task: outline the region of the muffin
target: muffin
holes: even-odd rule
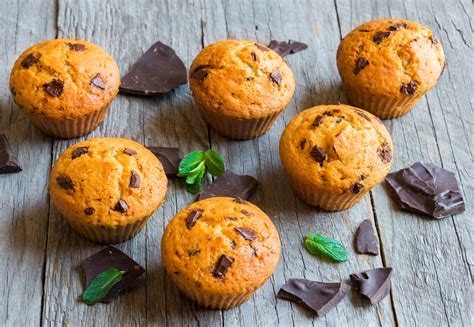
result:
[[[327,211],[338,211],[351,207],[376,185],[382,181],[390,169],[393,149],[391,138],[384,125],[373,115],[360,109],[346,105],[322,105],[305,110],[294,117],[283,132],[280,142],[280,155],[282,163],[291,184],[297,196],[308,205],[319,207]]]
[[[120,83],[120,77],[117,64],[109,54],[96,45],[86,41],[73,39],[54,39],[37,44],[25,51],[16,61],[10,75],[10,89],[14,102],[30,117],[33,124],[47,134],[61,138],[71,138],[87,134],[99,126],[104,119],[110,105],[117,94]]]
[[[95,242],[108,244],[121,242],[131,238],[141,230],[154,212],[163,202],[167,187],[167,179],[160,161],[145,147],[129,139],[115,138],[95,138],[74,145],[64,151],[54,165],[51,171],[49,189],[52,202],[74,230],[84,237]]]
[[[203,49],[194,60],[190,69],[190,87],[195,100],[208,124],[218,133],[229,138],[238,139],[250,139],[255,138],[267,132],[277,117],[286,107],[294,94],[295,82],[292,71],[279,54],[265,46],[254,42],[242,40],[224,40],[213,44]]]
[[[165,230],[161,246],[163,262],[169,276],[188,297],[202,306],[215,309],[228,308],[236,306],[248,299],[271,276],[277,265],[280,253],[280,241],[278,233],[270,218],[256,206],[242,199],[225,197],[213,197],[193,203],[181,211],[170,221]]]
[[[419,99],[429,91],[438,81],[445,65],[445,59],[442,45],[429,28],[412,21],[397,19],[382,19],[368,22],[358,27],[351,32],[341,41],[337,53],[337,65],[348,100],[352,105],[367,110],[382,119],[386,119],[398,117],[407,113],[415,106]]]

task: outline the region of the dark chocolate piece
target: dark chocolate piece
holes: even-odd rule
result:
[[[100,302],[109,302],[118,296],[120,292],[133,286],[137,280],[145,271],[145,269],[124,253],[113,246],[110,246],[105,248],[84,260],[82,265],[85,275],[85,283],[87,287],[95,277],[100,273],[105,271],[109,268],[115,268],[125,272],[120,282],[113,286],[109,292]]]
[[[117,203],[115,207],[114,208],[115,211],[122,213],[124,213],[128,211],[129,207],[126,201],[122,199],[120,199]]]
[[[216,180],[200,193],[199,200],[201,200],[212,197],[231,197],[243,199],[248,200],[255,191],[259,184],[257,180],[253,177],[248,175],[240,175],[236,174],[231,171],[227,170],[220,176],[216,178]]]
[[[224,278],[228,270],[235,260],[224,254],[219,257],[219,258],[213,271],[213,273],[214,277],[219,278]]]
[[[16,173],[22,171],[22,170],[16,156],[13,152],[7,138],[5,134],[0,134],[0,174],[5,174]]]
[[[279,290],[278,297],[292,301],[303,305],[308,309],[315,313],[319,317],[323,316],[337,305],[347,294],[350,291],[351,287],[344,283],[325,283],[303,279],[292,278]]]
[[[127,148],[125,148],[123,152],[128,155],[133,156],[131,155],[135,155],[138,153],[135,150]]]
[[[356,74],[360,73],[361,70],[365,68],[365,67],[369,65],[369,61],[365,58],[363,57],[359,57],[356,62],[355,69],[354,67],[353,73]]]
[[[79,52],[85,51],[86,49],[85,45],[76,43],[77,44],[70,43],[66,43],[70,49],[70,50],[74,51]]]
[[[403,28],[407,28],[407,24],[403,23],[399,23],[401,22],[394,24],[388,27],[387,30],[390,31],[395,31]]]
[[[51,96],[54,97],[58,97],[62,94],[64,87],[64,82],[60,80],[56,79],[54,79],[49,83],[47,83],[43,85],[43,90]]]
[[[192,72],[191,77],[199,81],[203,81],[208,75],[209,74],[207,70],[205,69],[209,66],[199,66]]]
[[[391,33],[392,32],[388,31],[386,32],[378,32],[373,36],[373,40],[376,44],[380,44],[383,40],[389,37],[390,37]]]
[[[318,115],[315,119],[312,124],[313,127],[318,127],[322,122],[325,115],[321,114],[322,115]]]
[[[69,177],[65,176],[58,176],[56,179],[57,184],[62,188],[68,190],[72,190],[74,189],[74,185],[72,181]]]
[[[322,166],[327,157],[322,148],[318,146],[314,146],[310,152],[310,154],[314,159],[317,162]]]
[[[129,187],[132,188],[139,188],[140,186],[140,180],[141,182],[140,176],[137,172],[133,171],[132,170],[129,183]]]
[[[359,292],[370,300],[371,304],[375,304],[382,300],[385,296],[389,293],[391,285],[391,280],[392,268],[388,267],[384,268],[379,268],[362,272],[361,273],[351,274],[350,277],[352,281],[354,286]]]
[[[413,95],[416,91],[418,84],[418,82],[416,81],[412,81],[408,83],[402,83],[402,85],[400,88],[400,92],[406,95]]]
[[[84,213],[88,216],[93,215],[95,213],[95,209],[93,207],[89,207],[84,209]]]
[[[290,54],[292,49],[289,43],[285,41],[280,42],[280,41],[275,40],[271,40],[270,44],[267,46],[271,49],[278,53],[281,57],[285,57],[286,55]]]
[[[21,62],[21,66],[28,69],[30,67],[34,64],[40,59],[41,55],[40,53],[31,53]]]
[[[389,163],[392,159],[392,151],[388,142],[387,141],[383,141],[381,148],[380,146],[377,151],[379,156],[380,157],[382,162],[387,163]]]
[[[76,159],[76,158],[81,156],[82,155],[88,153],[88,151],[89,147],[85,146],[87,147],[79,147],[73,150],[72,155],[72,159]]]
[[[190,230],[193,228],[199,218],[201,217],[202,213],[202,211],[200,210],[191,210],[188,214],[188,215],[185,222],[186,222],[186,227]]]
[[[443,218],[460,213],[465,212],[465,207],[464,200],[454,173],[430,163],[423,163],[417,162],[410,167],[388,174],[386,178],[387,182],[395,192],[398,201],[402,209],[405,210],[427,215],[437,219]]]
[[[146,95],[151,96],[166,93],[179,86],[187,83],[187,73],[185,65],[172,48],[160,42],[156,42],[150,49],[145,52],[132,67],[128,73],[122,79],[120,89],[121,92],[139,95]]]
[[[106,86],[99,73],[97,73],[91,80],[89,84],[90,85],[97,86],[95,87],[102,89],[103,91],[106,87]]]
[[[257,238],[257,234],[253,229],[241,227],[235,227],[234,229],[240,234],[244,237],[245,240],[247,240],[251,241]]]
[[[279,71],[273,71],[269,76],[272,82],[273,82],[280,86],[281,84],[282,77]]]
[[[352,184],[351,184],[349,188],[350,192],[354,193],[355,194],[359,193],[360,191],[363,187],[364,186],[360,183],[356,182]]]
[[[302,51],[308,48],[308,45],[302,42],[297,41],[289,39],[291,40],[287,41],[291,48],[291,54],[294,54]]]
[[[167,176],[176,176],[179,170],[179,164],[182,158],[179,154],[179,148],[165,147],[151,146],[146,147],[159,159],[163,166],[165,172]]]
[[[378,240],[375,233],[373,226],[370,219],[366,219],[359,225],[356,238],[356,251],[360,254],[365,254],[378,255],[379,253]]]

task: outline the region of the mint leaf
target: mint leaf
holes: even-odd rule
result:
[[[304,243],[306,248],[311,254],[316,255],[327,257],[335,261],[342,262],[348,260],[348,254],[344,246],[339,242],[323,235],[310,233],[306,237]]]
[[[178,171],[179,169],[178,176],[182,177],[186,176],[202,162],[205,160],[205,155],[204,151],[195,151],[191,152],[182,159],[179,164]]]
[[[88,286],[84,292],[82,296],[83,301],[88,305],[92,305],[98,302],[102,299],[109,293],[110,289],[120,281],[125,271],[120,271],[114,268],[108,268],[106,271],[102,272],[95,277]]]
[[[201,180],[205,172],[205,163],[203,160],[196,168],[189,172],[189,173],[186,177],[186,184],[193,184],[195,183],[197,179]]]
[[[205,171],[203,169],[203,171],[199,173],[199,174],[196,178],[194,183],[190,184],[187,185],[187,191],[193,194],[197,194],[197,193],[201,192],[202,184],[202,179],[204,175]]]
[[[225,170],[225,165],[223,160],[220,154],[217,152],[213,150],[208,150],[205,152],[206,162],[206,167],[211,175],[215,176],[219,176],[223,174]]]

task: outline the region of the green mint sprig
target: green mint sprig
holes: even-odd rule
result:
[[[82,296],[83,301],[88,305],[92,305],[98,302],[104,298],[108,294],[112,287],[122,280],[122,278],[126,271],[121,271],[117,269],[113,268],[108,268],[107,270],[98,274],[91,282],[87,288],[84,292]]]
[[[304,244],[306,248],[311,254],[326,257],[338,262],[345,262],[348,258],[348,254],[344,246],[339,242],[323,235],[310,233],[307,234],[305,239]]]
[[[196,194],[200,192],[202,187],[202,179],[207,171],[213,176],[219,176],[223,174],[225,170],[225,164],[220,154],[213,150],[208,150],[206,151],[195,151],[191,152],[182,159],[179,164],[179,171],[177,176],[182,177],[186,177],[185,181],[187,185],[187,191],[193,194]]]

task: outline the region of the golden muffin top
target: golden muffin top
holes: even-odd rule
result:
[[[168,272],[173,279],[177,279],[188,286],[200,288],[205,292],[221,294],[231,292],[239,293],[257,288],[271,276],[279,260],[280,250],[280,241],[278,233],[270,218],[256,206],[244,200],[225,197],[213,197],[193,203],[178,213],[169,223],[166,228],[161,245],[163,261]]]
[[[50,118],[66,119],[80,117],[97,111],[110,104],[117,93],[120,83],[120,77],[118,67],[115,61],[108,53],[96,45],[86,41],[74,39],[53,39],[35,45],[22,53],[15,63],[10,76],[10,87],[14,101],[27,112],[44,115]]]
[[[337,53],[337,64],[341,77],[345,82],[358,87],[374,95],[395,98],[412,95],[416,93],[423,94],[435,85],[441,74],[445,64],[445,59],[442,45],[429,28],[412,21],[397,19],[382,19],[368,22],[359,26],[352,31],[341,41]]]
[[[203,49],[194,60],[190,69],[190,87],[196,102],[209,110],[215,111],[227,116],[247,119],[260,118],[279,111],[286,107],[293,95],[295,88],[295,81],[292,71],[279,54],[265,46],[251,41],[241,40],[223,40],[210,45]]]
[[[61,213],[66,212],[68,217],[84,221],[92,225],[112,227],[125,225],[149,216],[157,209],[164,199],[167,187],[167,178],[160,162],[150,151],[140,144],[129,139],[117,138],[95,138],[73,145],[64,151],[53,166],[50,177],[49,191],[54,204]]]
[[[380,120],[373,115],[360,109],[346,105],[321,105],[303,111],[294,117],[283,132],[280,142],[280,154],[283,166],[292,176],[321,190],[336,193],[351,192],[355,194],[360,192],[363,188],[370,189],[381,181],[389,171],[392,161],[392,155],[393,147],[390,135]]]

